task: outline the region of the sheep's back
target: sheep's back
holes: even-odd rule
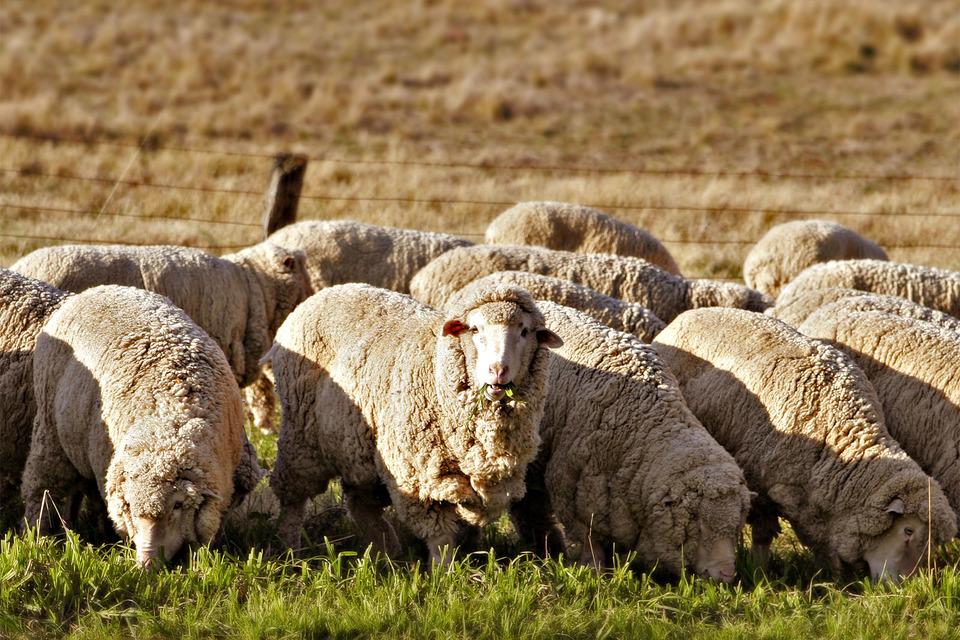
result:
[[[449,234],[388,227],[343,220],[329,221],[305,221],[282,228],[272,234],[268,239],[281,246],[303,249],[307,257],[306,265],[313,287],[317,290],[333,285],[353,282],[363,283],[404,293],[408,293],[411,278],[425,265],[439,255],[451,249],[472,244],[469,240]]]
[[[606,253],[643,258],[675,275],[680,275],[680,271],[674,259],[663,245],[651,234],[643,229],[621,221],[601,211],[580,205],[557,202],[523,202],[509,208],[492,221],[486,230],[486,243],[496,245],[537,245],[552,249],[583,253]]]
[[[804,270],[782,290],[780,297],[789,300],[808,290],[832,287],[854,289],[902,297],[917,303],[960,318],[960,272],[917,265],[865,259],[832,261],[814,265]]]

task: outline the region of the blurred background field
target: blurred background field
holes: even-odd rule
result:
[[[295,152],[309,156],[299,218],[346,218],[387,225],[457,233],[479,242],[488,221],[518,200],[558,200],[590,205],[645,228],[664,241],[688,276],[737,279],[748,248],[773,224],[796,218],[834,219],[883,245],[894,260],[960,269],[960,11],[955,0],[767,1],[562,1],[516,0],[331,3],[256,0],[116,3],[3,0],[0,20],[0,267],[38,247],[61,242],[177,243],[224,253],[260,240],[263,200],[272,153]]]

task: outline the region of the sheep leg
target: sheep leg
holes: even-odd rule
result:
[[[428,536],[427,541],[429,552],[429,562],[431,567],[449,566],[453,560],[454,550],[456,547],[455,535],[445,532],[436,535]]]
[[[606,567],[607,557],[603,544],[600,540],[593,536],[589,529],[585,536],[580,558],[578,564],[582,566],[589,566],[595,571],[600,572]]]
[[[277,531],[277,535],[285,545],[296,553],[299,552],[301,545],[301,531],[306,514],[307,498],[300,501],[292,503],[282,504],[278,520]]]
[[[390,523],[383,518],[383,510],[387,504],[374,493],[370,488],[347,484],[341,481],[341,490],[348,512],[360,530],[360,534],[365,546],[372,546],[373,552],[393,557],[399,554],[402,549],[396,532]]]
[[[58,533],[70,525],[71,498],[84,484],[83,479],[68,458],[61,445],[54,425],[49,425],[43,417],[41,409],[37,414],[32,442],[25,466],[21,490],[25,505],[24,519],[27,526],[38,526],[41,533],[47,535]]]
[[[272,379],[268,375],[268,367],[266,367],[259,378],[253,383],[243,388],[244,403],[248,420],[264,434],[276,433],[275,422],[275,409],[278,399]]]
[[[534,552],[540,557],[549,557],[566,553],[567,546],[564,534],[559,522],[553,512],[549,494],[544,487],[534,485],[528,485],[526,495],[522,500],[512,503],[510,507],[510,517],[514,527],[523,540],[534,543]]]
[[[770,549],[773,539],[782,531],[777,514],[753,513],[749,519],[752,531],[752,543],[751,552],[757,565],[765,571],[769,561]]]

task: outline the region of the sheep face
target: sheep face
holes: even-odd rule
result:
[[[896,500],[891,505],[892,512],[897,516],[892,526],[882,535],[875,539],[863,556],[869,567],[872,580],[899,582],[902,576],[909,576],[919,565],[926,549],[927,533],[927,525],[914,514],[902,515],[903,503]]]
[[[697,553],[693,568],[696,574],[705,579],[710,579],[729,583],[733,580],[735,572],[736,544],[736,537],[728,535],[716,535],[702,520],[698,520],[698,526],[699,542],[697,546]]]
[[[197,528],[198,520],[198,512],[202,507],[205,497],[193,482],[186,480],[179,480],[169,489],[162,502],[163,506],[159,512],[145,513],[141,509],[137,515],[129,514],[128,528],[136,548],[136,558],[139,566],[151,569],[162,552],[164,561],[170,561],[184,544],[193,544],[198,542]]]
[[[473,360],[473,379],[478,388],[483,387],[486,399],[492,402],[501,400],[516,377],[527,368],[535,350],[541,344],[551,348],[562,346],[562,340],[549,329],[535,326],[533,316],[514,303],[506,302],[497,302],[483,305],[468,312],[465,317],[449,320],[444,324],[443,335],[460,335],[465,332],[469,334],[464,350],[468,357],[468,361]]]

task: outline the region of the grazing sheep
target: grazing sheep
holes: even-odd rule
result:
[[[474,283],[500,283],[511,284],[524,288],[537,300],[545,300],[580,310],[592,316],[611,328],[635,335],[648,343],[666,324],[644,306],[610,297],[583,285],[576,284],[564,279],[521,271],[502,271],[485,276],[466,286],[471,288]]]
[[[779,319],[796,328],[800,326],[811,314],[820,308],[844,300],[844,310],[851,311],[878,310],[909,318],[930,322],[951,331],[960,332],[960,319],[943,312],[932,309],[898,296],[879,294],[852,289],[827,288],[804,291],[782,303],[778,300],[774,306],[766,310],[766,314]]]
[[[362,284],[345,284],[321,290],[295,310],[281,328],[270,354],[283,413],[277,455],[270,483],[281,504],[280,537],[297,549],[307,499],[324,491],[329,481],[339,476],[345,503],[365,538],[377,550],[393,553],[400,547],[392,527],[382,518],[382,508],[392,503],[400,520],[428,543],[431,560],[440,560],[442,547],[453,544],[460,523],[483,524],[506,510],[510,501],[524,495],[524,471],[539,445],[538,427],[545,403],[549,348],[563,343],[545,327],[543,317],[527,291],[509,286],[489,287],[448,315],[428,307],[403,294]]]
[[[840,350],[803,335],[782,322],[766,315],[733,309],[695,309],[682,314],[660,333],[653,344],[677,377],[688,406],[718,442],[730,452],[744,471],[749,488],[758,493],[749,515],[756,555],[764,564],[772,540],[779,531],[778,516],[787,517],[801,542],[836,569],[866,562],[873,579],[909,574],[919,561],[929,538],[935,546],[950,539],[957,531],[956,519],[938,483],[922,471],[885,429],[879,398],[862,371]]]
[[[43,282],[0,267],[0,508],[5,507],[18,496],[23,468],[28,454],[32,425],[36,409],[33,388],[33,354],[35,343],[44,323],[50,315],[69,295]]]
[[[407,293],[410,280],[416,272],[437,256],[453,248],[471,245],[469,241],[454,235],[380,226],[345,220],[327,221],[304,221],[284,227],[271,234],[268,240],[284,247],[300,249],[306,254],[306,268],[313,287],[317,290],[333,285],[354,282],[363,283]]]
[[[259,376],[259,360],[268,349],[277,329],[294,307],[312,293],[304,265],[305,258],[301,251],[266,242],[220,258],[200,250],[181,246],[69,245],[43,248],[29,254],[13,265],[12,270],[43,280],[65,291],[78,292],[102,284],[115,284],[142,288],[168,297],[208,333],[223,349],[241,387],[253,383]]]
[[[811,266],[802,272],[782,290],[778,300],[787,303],[807,290],[829,288],[847,288],[902,297],[927,307],[944,312],[960,319],[960,272],[886,261],[865,259],[832,261]]]
[[[70,522],[66,502],[79,492],[103,499],[116,532],[133,540],[139,565],[150,565],[161,552],[168,561],[184,544],[207,543],[215,536],[234,491],[234,472],[241,460],[243,444],[243,418],[240,393],[233,374],[219,346],[182,311],[162,296],[136,288],[104,285],[67,298],[49,318],[36,342],[34,361],[34,381],[37,409],[32,441],[23,476],[22,489],[28,523],[38,524],[43,532],[54,531],[52,507]]]
[[[748,254],[743,264],[743,276],[747,285],[776,299],[783,287],[802,271],[813,264],[834,260],[861,259],[887,260],[888,256],[881,247],[848,228],[835,222],[816,220],[798,220],[777,225],[769,229]]]
[[[939,482],[955,513],[960,519],[960,334],[920,320],[906,318],[881,311],[860,311],[846,303],[851,297],[823,307],[812,314],[799,328],[805,335],[828,341],[848,354],[864,372],[876,391],[882,405],[885,422],[890,433],[910,456],[930,475]]]
[[[553,352],[545,411],[541,424],[541,449],[527,473],[528,494],[510,509],[518,531],[530,540],[548,543],[552,551],[563,551],[563,534],[550,524],[553,510],[572,540],[583,541],[581,563],[604,567],[613,550],[636,551],[642,560],[679,574],[684,567],[692,568],[698,575],[728,582],[734,577],[735,547],[749,507],[750,496],[742,472],[730,455],[709,434],[686,407],[675,378],[652,347],[633,336],[609,328],[585,313],[548,302],[537,302],[549,325],[564,337],[564,345]]]
[[[644,229],[623,222],[601,211],[580,205],[557,202],[522,202],[506,210],[490,223],[486,232],[486,243],[492,245],[538,245],[552,249],[583,253],[607,253],[642,258],[677,276],[681,275],[678,265],[660,241]]]
[[[664,322],[669,322],[683,310],[704,306],[733,306],[762,312],[774,303],[772,299],[742,285],[710,280],[685,279],[675,276],[640,258],[607,254],[581,254],[529,246],[502,246],[476,245],[451,250],[435,259],[418,272],[411,282],[411,295],[429,305],[439,307],[454,293],[474,280],[497,271],[515,270],[557,277],[591,288],[608,296],[643,305]]]
[[[73,245],[43,248],[29,254],[13,265],[13,270],[45,281],[65,291],[78,292],[99,284],[114,284],[138,287],[167,296],[209,334],[224,351],[241,387],[249,387],[260,378],[259,360],[270,346],[277,329],[294,307],[312,293],[302,250],[283,248],[271,242],[263,242],[234,254],[218,257],[198,249],[177,246]],[[263,429],[271,429],[273,409],[276,399],[269,384],[262,384],[247,392],[247,402],[256,424]]]

